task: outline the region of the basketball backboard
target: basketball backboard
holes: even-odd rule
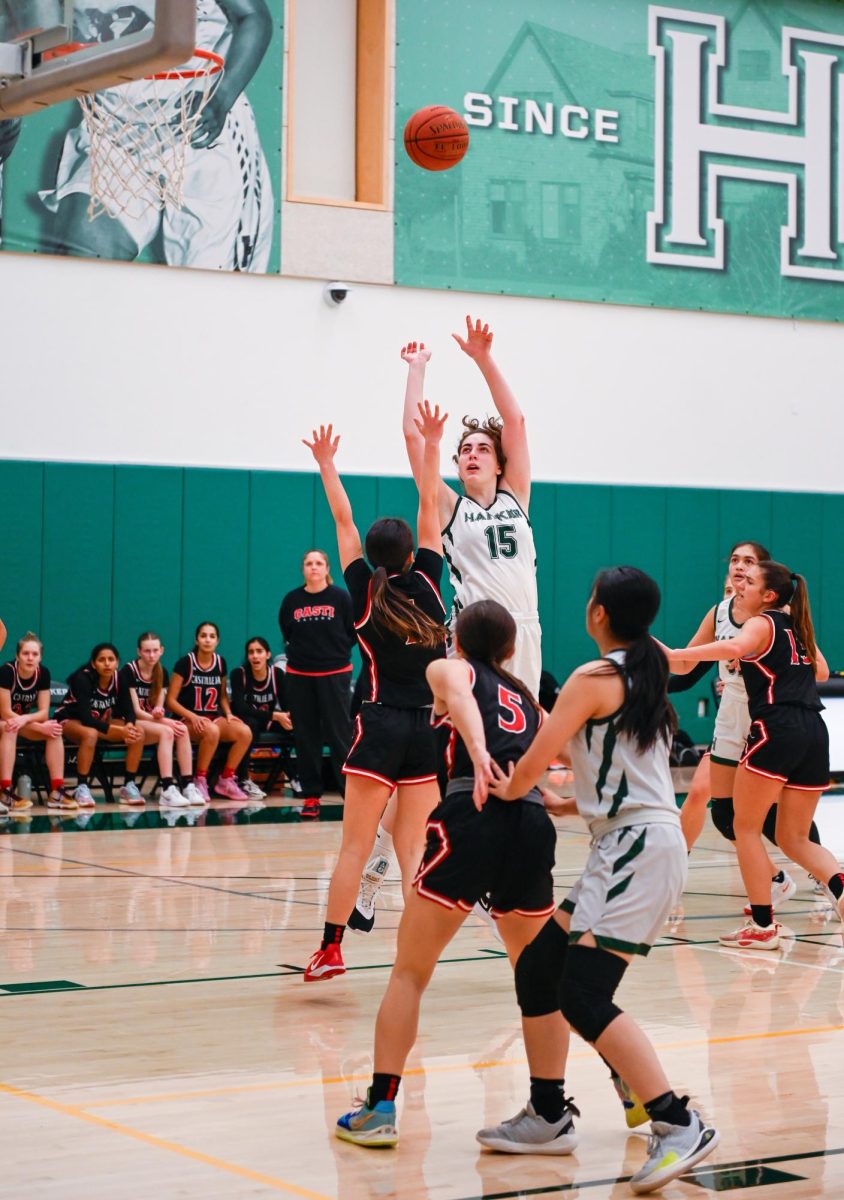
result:
[[[53,104],[181,65],[190,58],[196,42],[196,0],[136,0],[135,4],[121,0],[0,0],[0,119],[32,113]]]

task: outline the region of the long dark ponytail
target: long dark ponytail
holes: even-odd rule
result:
[[[455,632],[460,649],[467,655],[486,664],[510,684],[513,689],[525,697],[536,710],[540,712],[540,706],[526,685],[502,666],[502,661],[512,655],[516,637],[516,624],[511,614],[498,602],[488,599],[470,604],[458,614],[455,625]]]
[[[407,522],[399,518],[382,518],[373,523],[366,535],[365,548],[367,558],[374,569],[370,593],[373,618],[400,638],[433,649],[445,640],[445,627],[428,616],[390,583],[389,575],[402,573],[414,549],[413,533]]]
[[[668,663],[664,653],[650,635],[649,628],[658,613],[661,598],[659,587],[651,577],[635,567],[619,566],[599,572],[593,590],[592,603],[601,605],[606,611],[611,632],[627,645],[624,670],[627,682],[627,695],[624,706],[616,721],[617,731],[630,737],[642,753],[650,749],[660,740],[670,741],[676,725],[676,717],[667,697]]]
[[[812,663],[816,663],[818,652],[806,582],[803,576],[790,572],[789,568],[778,562],[768,560],[759,563],[759,570],[762,575],[766,589],[776,593],[776,607],[789,606],[794,629]]]

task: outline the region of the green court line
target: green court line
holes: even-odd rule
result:
[[[0,991],[9,994],[67,991],[84,989],[85,985],[80,984],[65,980],[55,980],[30,983],[20,983],[0,984]]]

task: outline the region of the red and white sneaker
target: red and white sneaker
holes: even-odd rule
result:
[[[346,969],[343,961],[340,944],[331,943],[326,948],[317,950],[312,957],[303,975],[304,981],[313,981],[330,978],[345,973]]]
[[[720,935],[719,941],[722,945],[740,948],[753,948],[765,950],[775,950],[779,948],[779,938],[780,924],[774,923],[766,927],[760,927],[751,919],[739,928],[729,933]]]
[[[787,872],[783,872],[784,877],[782,881],[772,882],[771,891],[771,901],[774,912],[796,893],[797,889],[797,885],[793,878],[789,876]],[[753,913],[749,904],[744,907],[744,912],[745,916],[749,916]]]
[[[321,810],[321,803],[319,799],[313,798],[304,799],[300,815],[301,819],[319,819]]]

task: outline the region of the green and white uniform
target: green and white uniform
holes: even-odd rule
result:
[[[718,666],[719,676],[724,686],[716,716],[711,752],[712,761],[726,765],[737,766],[743,754],[750,725],[747,693],[738,664],[734,667],[726,661],[719,661]],[[720,601],[715,612],[715,639],[721,641],[737,636],[742,627],[733,616],[734,596]]]
[[[680,899],[687,877],[687,855],[669,767],[668,744],[663,738],[643,754],[633,740],[616,730],[621,710],[607,717],[588,721],[569,743],[578,813],[588,823],[592,836],[591,851],[583,874],[560,907],[572,914],[570,938],[573,942],[590,930],[601,948],[645,956],[658,936],[666,916]],[[626,651],[614,650],[605,657],[623,673]]]
[[[537,696],[541,671],[541,632],[539,623],[536,572],[536,553],[532,527],[527,514],[511,493],[500,489],[488,509],[466,495],[459,497],[447,526],[442,533],[443,551],[454,593],[454,601],[451,623],[465,606],[488,598],[498,601],[511,613],[517,624],[516,649],[507,667]]]

